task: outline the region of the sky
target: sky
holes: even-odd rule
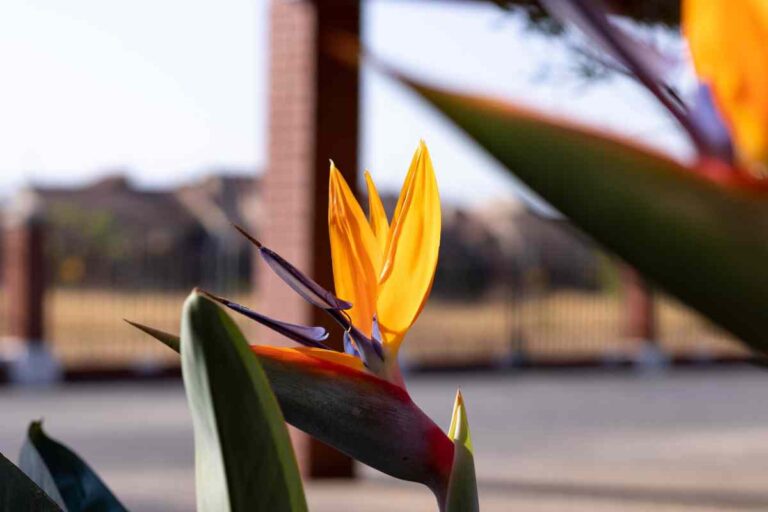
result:
[[[220,168],[239,173],[263,168],[266,162],[267,101],[267,0],[180,0],[112,2],[93,0],[4,0],[0,5],[0,140],[0,198],[27,184],[82,184],[116,172],[126,172],[137,185],[164,188],[198,178]],[[615,77],[588,83],[573,70],[572,55],[560,41],[530,30],[521,18],[484,3],[366,0],[364,15],[365,44],[378,56],[423,79],[462,90],[485,93],[619,132],[683,157],[690,149],[679,131],[648,95],[627,78]],[[479,204],[521,193],[522,189],[502,168],[433,110],[397,84],[366,67],[363,73],[361,166],[370,170],[383,191],[398,191],[418,139],[425,138],[430,148],[444,200],[460,204]]]

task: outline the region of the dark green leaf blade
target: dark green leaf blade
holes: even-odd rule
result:
[[[763,310],[768,298],[768,273],[765,269],[768,256],[768,190],[764,187],[745,186],[737,183],[717,183],[669,159],[615,138],[537,115],[498,101],[434,88],[390,71],[392,75],[414,90],[453,121],[515,175],[598,241],[641,271],[644,275],[740,338],[755,350],[768,352],[768,317]]]
[[[98,476],[80,457],[65,446],[50,438],[43,431],[41,422],[32,422],[29,427],[27,439],[22,449],[20,460],[21,469],[52,496],[54,500],[65,506],[68,512],[88,511],[93,512],[123,512],[128,511],[117,499]]]
[[[19,468],[0,453],[0,510],[7,511],[18,511],[32,510],[42,512],[61,512],[62,508]]]
[[[283,417],[265,374],[234,322],[212,301],[194,292],[183,305],[181,348],[183,377],[194,424],[198,508],[201,512],[282,511],[307,511],[306,504],[297,465]]]

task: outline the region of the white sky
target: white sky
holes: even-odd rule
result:
[[[214,168],[244,169],[261,168],[265,162],[267,5],[266,0],[226,0],[221,2],[184,0],[109,2],[94,0],[2,0],[0,8],[0,197],[27,183],[82,183],[118,169],[127,171],[136,182],[149,186],[166,186],[198,177]],[[525,29],[521,20],[489,4],[368,0],[365,15],[366,44],[378,55],[419,76],[453,86],[483,91],[630,134],[682,155],[687,147],[677,130],[647,95],[627,79],[617,78],[589,85],[575,76],[561,43]],[[435,112],[390,80],[366,69],[364,76],[362,165],[371,169],[381,189],[397,190],[419,137],[429,142],[444,199],[470,204],[506,195],[517,189],[503,170]]]

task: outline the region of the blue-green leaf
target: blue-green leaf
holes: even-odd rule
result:
[[[41,422],[32,422],[28,429],[28,435],[20,456],[20,467],[24,472],[49,494],[51,498],[69,512],[87,511],[92,512],[123,512],[127,510],[117,499],[98,476],[80,457],[65,446],[49,437],[44,433]]]

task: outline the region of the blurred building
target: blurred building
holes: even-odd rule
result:
[[[561,217],[548,217],[535,212],[513,196],[505,199],[470,207],[443,206],[442,232],[439,262],[433,290],[434,296],[447,299],[465,300],[511,293],[520,296],[532,289],[575,289],[594,292],[606,284],[605,258],[589,239]],[[382,200],[390,217],[398,198],[394,196],[384,195]]]
[[[123,175],[113,175],[86,186],[73,188],[37,186],[22,192],[33,197],[42,205],[48,234],[46,245],[49,279],[52,284],[68,286],[172,289],[224,280],[246,287],[250,279],[250,251],[245,240],[233,234],[231,222],[247,226],[246,219],[259,218],[253,211],[257,204],[258,179],[219,174],[176,189],[159,191],[136,188]]]

